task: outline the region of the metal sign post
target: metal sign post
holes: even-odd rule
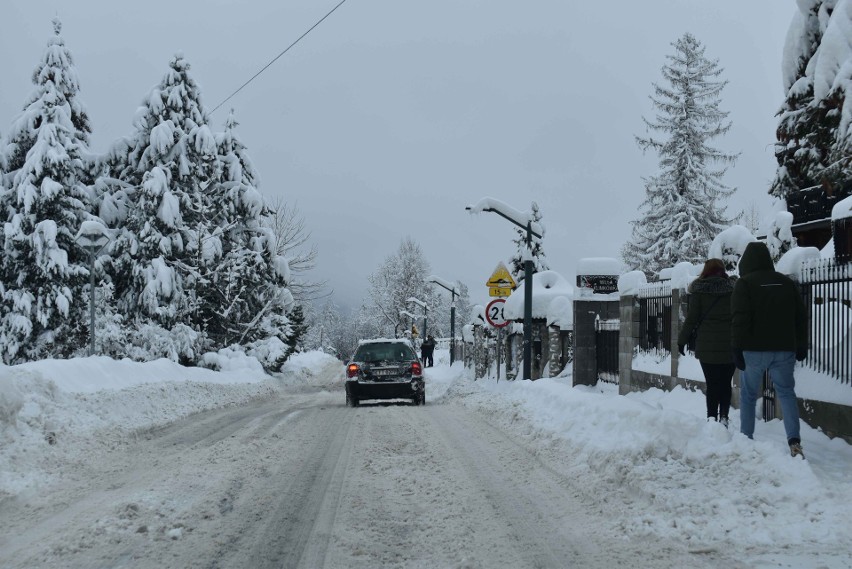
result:
[[[485,313],[486,321],[493,327],[497,329],[497,342],[496,349],[497,371],[497,381],[499,382],[500,375],[501,357],[502,328],[509,324],[503,313],[503,309],[505,302],[505,298],[496,298],[487,305]]]
[[[109,243],[110,239],[106,232],[106,228],[98,222],[94,221],[84,221],[75,240],[89,255],[90,267],[90,339],[89,356],[94,355],[95,351],[95,261],[97,256],[105,246]]]

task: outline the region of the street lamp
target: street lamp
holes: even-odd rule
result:
[[[447,290],[451,293],[451,334],[450,357],[450,366],[452,366],[454,362],[455,328],[455,314],[456,308],[455,303],[455,299],[458,293],[454,284],[444,280],[434,275],[431,275],[427,277],[426,281],[437,285]]]
[[[107,229],[101,222],[93,220],[87,220],[82,223],[74,240],[89,254],[90,268],[90,339],[89,356],[94,355],[95,349],[95,258],[110,241],[109,233]]]
[[[422,336],[425,338],[427,334],[427,313],[428,307],[426,303],[414,297],[410,297],[405,301],[416,304],[423,308],[423,329]]]
[[[520,212],[500,201],[492,198],[484,198],[476,204],[465,208],[469,213],[490,212],[496,213],[526,231],[526,251],[524,257],[524,299],[523,352],[523,373],[524,379],[531,379],[532,335],[532,276],[533,272],[532,249],[532,237],[542,238],[543,230],[539,223],[535,222],[531,215]]]

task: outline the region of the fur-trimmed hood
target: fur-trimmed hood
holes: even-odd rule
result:
[[[689,294],[697,293],[701,294],[720,295],[729,294],[733,292],[734,286],[736,281],[736,277],[722,277],[715,276],[711,277],[696,279],[689,285],[688,290]]]

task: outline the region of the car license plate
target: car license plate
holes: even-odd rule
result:
[[[374,370],[374,374],[377,376],[390,376],[398,374],[396,369],[377,369],[379,370]]]

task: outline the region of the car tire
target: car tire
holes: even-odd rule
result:
[[[350,407],[357,407],[359,403],[357,397],[352,396],[348,389],[346,392],[346,405]]]

